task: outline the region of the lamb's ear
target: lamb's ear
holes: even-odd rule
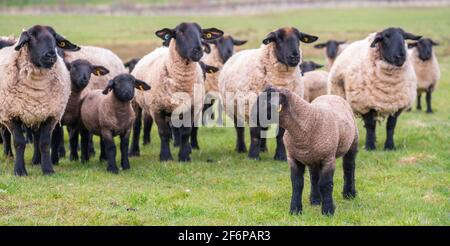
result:
[[[62,49],[70,51],[76,51],[80,50],[80,47],[72,43],[71,42],[60,35],[56,33],[54,33],[54,38],[55,36],[57,46]]]
[[[247,43],[247,40],[237,40],[233,38],[232,39],[233,45],[238,46],[245,45],[243,44]]]
[[[201,38],[205,40],[214,40],[223,36],[224,32],[223,31],[216,28],[210,28],[206,29],[202,29],[202,36]]]
[[[135,79],[135,88],[141,90],[141,91],[150,90],[151,88],[148,84],[141,80]]]
[[[323,65],[315,63],[314,61],[313,64],[316,69],[324,67],[323,66]]]
[[[327,45],[327,43],[321,43],[314,45],[314,48],[319,48],[317,49],[325,48]]]
[[[115,81],[113,80],[115,79],[113,79],[109,81],[107,86],[106,87],[102,92],[104,95],[107,95],[109,91],[111,91],[113,89]]]
[[[317,36],[312,35],[301,32],[298,32],[298,36],[300,41],[304,43],[311,43],[315,42],[318,38]]]
[[[19,51],[23,46],[29,42],[30,38],[30,36],[27,31],[23,31],[20,36],[17,46],[15,48],[16,51]]]
[[[376,33],[376,34],[373,41],[370,46],[372,48],[376,47],[376,44],[384,39],[383,38],[383,37],[381,32],[380,32]]]
[[[103,76],[109,73],[110,71],[104,67],[102,66],[92,66],[92,73],[97,76]]]
[[[418,36],[411,33],[405,32],[403,32],[403,36],[406,41],[406,39],[413,40],[420,40],[418,39],[422,38],[422,36]]]
[[[440,44],[430,39],[432,45],[434,46],[438,46]]]
[[[202,40],[202,42],[201,42],[204,47],[204,49],[205,53],[209,54],[211,52],[211,48],[209,44],[206,42]]]
[[[269,33],[266,37],[266,38],[261,42],[266,45],[270,43],[271,42],[275,41],[276,37],[276,33],[274,32]]]
[[[416,47],[417,45],[417,43],[415,42],[413,43],[409,43],[407,44],[408,48],[411,48],[409,49]]]
[[[163,46],[169,46],[171,38],[175,38],[175,30],[173,29],[165,28],[160,30],[159,30],[155,32],[156,37],[157,36],[163,40]]]

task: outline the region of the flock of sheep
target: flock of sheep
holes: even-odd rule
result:
[[[315,48],[326,48],[327,68],[330,72],[315,70],[323,66],[303,59],[300,43],[313,43],[319,38],[290,27],[281,28],[269,33],[259,48],[243,50],[234,54],[234,46],[244,45],[246,41],[236,39],[215,28],[202,29],[197,23],[182,23],[173,28],[157,30],[156,35],[163,40],[163,45],[140,59],[134,59],[124,64],[112,51],[103,48],[75,45],[48,26],[37,25],[23,31],[18,39],[0,37],[0,119],[5,156],[12,156],[11,134],[15,150],[14,175],[27,175],[24,158],[25,143],[32,141],[34,145],[33,164],[40,164],[45,175],[53,173],[53,167],[65,153],[62,124],[67,127],[70,138],[70,160],[78,160],[80,148],[82,162],[86,162],[95,152],[92,135],[100,136],[100,160],[107,160],[107,170],[117,174],[115,136],[120,136],[121,166],[123,170],[130,168],[128,157],[140,155],[140,134],[143,122],[144,145],[150,143],[150,128],[156,123],[161,142],[160,161],[172,160],[170,142],[179,147],[178,161],[189,161],[192,150],[198,148],[197,133],[203,115],[217,100],[234,123],[237,135],[236,148],[237,152],[247,152],[244,136],[244,126],[249,123],[251,136],[248,158],[259,159],[260,151],[267,151],[266,140],[261,134],[272,124],[278,124],[275,159],[288,162],[291,170],[292,192],[290,213],[297,214],[302,212],[302,195],[305,167],[309,166],[311,189],[310,201],[312,205],[322,205],[322,214],[334,215],[333,190],[333,177],[337,158],[343,157],[344,181],[343,195],[347,200],[356,196],[355,179],[355,162],[358,149],[358,131],[354,115],[362,117],[366,131],[366,150],[375,150],[375,121],[387,118],[385,150],[395,149],[393,134],[397,119],[401,112],[409,109],[417,96],[417,109],[421,109],[420,99],[422,91],[426,93],[427,112],[432,112],[431,95],[440,77],[439,66],[432,48],[436,44],[433,40],[414,35],[399,28],[390,28],[368,35],[365,39],[349,43],[331,40],[325,43],[317,44]]]

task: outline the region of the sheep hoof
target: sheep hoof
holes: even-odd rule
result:
[[[122,166],[122,170],[129,170],[130,169],[130,165],[127,163],[128,164],[124,164],[120,165]]]
[[[70,154],[69,159],[71,161],[78,161],[79,159],[78,155]]]
[[[302,209],[301,207],[299,208],[291,208],[290,210],[290,214],[293,215],[301,215],[302,213]]]
[[[322,209],[322,215],[329,216],[333,216],[335,212],[335,208],[334,205],[330,205],[332,206],[323,206]]]
[[[24,168],[18,168],[14,170],[14,174],[17,176],[26,176],[28,175],[26,169]]]
[[[130,150],[128,155],[131,157],[136,156],[140,156],[140,151],[136,150]]]
[[[432,109],[426,111],[427,114],[432,114],[434,112],[431,110]]]
[[[250,155],[249,154],[248,159],[258,161],[260,160],[260,156],[259,155],[257,156]]]
[[[198,145],[199,144],[191,144],[191,149],[194,149],[199,150],[200,149]]]
[[[283,161],[287,161],[287,157],[286,154],[282,154],[276,153],[274,157],[274,160]]]
[[[192,159],[188,156],[181,157],[180,155],[179,160],[181,162],[190,162],[191,160]]]
[[[160,160],[161,162],[168,161],[172,161],[173,159],[173,157],[169,155],[170,156],[160,156]]]
[[[116,167],[114,167],[108,166],[107,171],[114,174],[118,174],[119,172],[118,168]]]
[[[415,108],[419,111],[421,111],[423,109],[420,107]]]
[[[392,143],[387,143],[389,144],[385,144],[384,150],[387,151],[394,151],[396,149],[394,144]]]
[[[366,150],[368,151],[372,151],[376,150],[376,149],[375,145],[370,144],[366,144],[365,147]]]
[[[344,191],[343,194],[343,198],[347,200],[350,200],[355,198],[357,193],[355,190],[351,190],[349,191]]]
[[[49,169],[43,170],[43,175],[51,175],[55,173],[53,169],[51,168]]]

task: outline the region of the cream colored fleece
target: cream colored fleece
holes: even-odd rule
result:
[[[417,90],[421,92],[428,90],[429,87],[433,92],[440,78],[440,70],[438,62],[435,54],[433,50],[432,56],[429,60],[423,61],[419,58],[418,49],[414,48],[409,50],[410,57],[416,74],[418,83]]]
[[[315,71],[306,72],[301,79],[302,83],[303,83],[305,88],[304,95],[304,99],[309,102],[311,102],[316,98],[322,95],[326,95],[328,92],[328,72],[319,70],[315,70]]]

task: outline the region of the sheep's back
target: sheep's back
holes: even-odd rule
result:
[[[95,134],[100,135],[100,123],[99,119],[100,117],[100,113],[99,108],[102,102],[106,95],[103,95],[101,90],[91,90],[87,91],[83,99],[80,110],[81,121],[86,128],[87,129]]]
[[[322,95],[323,95],[327,94],[328,88],[327,83],[328,85],[328,72],[319,70],[315,70],[317,71],[311,71],[304,74],[301,79],[304,85],[304,99],[309,102]]]

